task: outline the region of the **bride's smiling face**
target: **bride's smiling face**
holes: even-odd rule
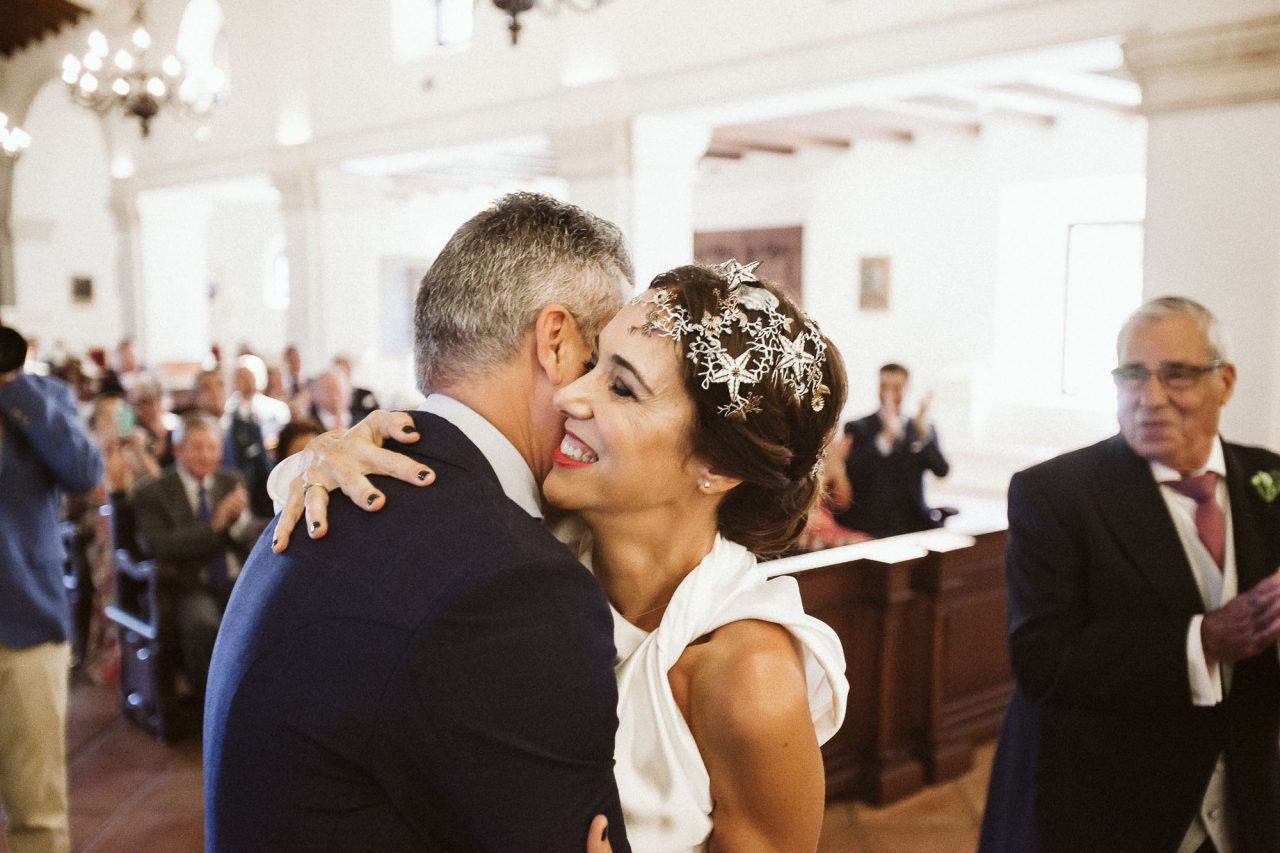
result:
[[[557,392],[554,403],[566,417],[564,439],[554,455],[554,467],[542,486],[547,500],[563,509],[588,512],[639,511],[661,505],[679,506],[697,495],[701,467],[690,449],[694,409],[684,385],[678,343],[668,338],[637,331],[647,318],[648,306],[645,302],[625,306],[600,333],[594,365],[584,376]]]

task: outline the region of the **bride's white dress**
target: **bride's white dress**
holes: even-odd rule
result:
[[[843,651],[837,636],[828,626],[804,613],[795,579],[785,577],[769,580],[753,555],[740,545],[717,536],[713,549],[676,590],[657,629],[648,634],[614,612],[620,723],[615,747],[616,775],[630,844],[637,853],[704,850],[712,828],[709,777],[696,744],[669,686],[668,673],[690,642],[729,622],[751,618],[776,623],[788,629],[803,656],[811,713],[819,743],[825,743],[843,723],[848,689]]]

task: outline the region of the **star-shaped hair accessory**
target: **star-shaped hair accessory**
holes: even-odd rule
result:
[[[759,283],[759,279],[754,274],[754,270],[760,265],[761,261],[754,261],[746,265],[740,264],[736,258],[710,267],[711,271],[726,281],[732,290],[743,283]]]
[[[706,311],[696,323],[669,288],[660,288],[643,293],[632,302],[649,304],[646,322],[638,328],[646,335],[656,334],[686,343],[686,356],[694,363],[701,389],[708,390],[713,384],[725,386],[730,402],[718,408],[720,415],[740,420],[761,411],[763,397],[748,390],[758,382],[770,380],[786,385],[801,405],[807,399],[812,411],[821,411],[831,390],[822,382],[827,346],[816,326],[805,316],[802,329],[792,338],[793,318],[782,312],[780,298],[760,284],[754,273],[760,261],[743,265],[735,259],[708,268],[725,283],[725,290],[716,289],[716,315]],[[741,352],[733,356],[720,338],[736,326],[746,342]]]

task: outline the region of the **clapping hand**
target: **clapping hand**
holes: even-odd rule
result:
[[[237,484],[231,491],[220,500],[212,514],[210,524],[215,532],[220,533],[232,525],[248,507],[249,495],[243,484]]]
[[[1201,636],[1204,652],[1209,662],[1233,662],[1251,657],[1274,645],[1280,637],[1280,571],[1277,571],[1246,592],[1239,595],[1220,608],[1205,615],[1201,624]]]
[[[913,421],[916,436],[923,440],[928,428],[928,412],[932,398],[932,391],[928,391],[922,397],[917,414]]]

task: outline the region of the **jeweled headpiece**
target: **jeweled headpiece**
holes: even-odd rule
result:
[[[762,396],[750,392],[753,385],[770,378],[787,386],[800,404],[807,402],[815,412],[821,411],[831,390],[823,384],[823,371],[827,356],[827,346],[816,326],[805,316],[803,328],[792,337],[793,318],[781,311],[778,297],[761,286],[754,274],[758,261],[743,266],[735,259],[708,268],[725,283],[724,289],[716,288],[718,314],[707,312],[696,322],[670,289],[657,287],[635,298],[632,303],[650,303],[650,311],[640,330],[645,334],[656,334],[684,342],[688,358],[693,361],[704,391],[714,384],[725,384],[731,402],[717,409],[722,416],[742,419],[761,410]],[[721,340],[736,327],[742,334],[746,347],[735,357]]]

